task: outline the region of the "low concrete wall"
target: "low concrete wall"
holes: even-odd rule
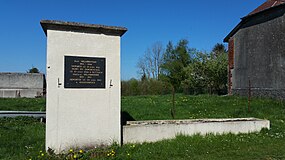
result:
[[[165,139],[175,138],[175,136],[180,134],[185,135],[189,135],[199,134],[204,135],[210,133],[216,134],[233,133],[235,134],[242,133],[259,132],[263,128],[270,128],[270,123],[268,120],[264,120],[253,118],[239,118],[237,119],[209,119],[187,120],[169,120],[163,121],[165,120],[153,121],[128,121],[127,125],[123,126],[123,143],[132,143],[153,142]]]
[[[44,88],[44,75],[40,73],[0,73],[0,98],[12,98],[25,97],[32,98],[36,97],[43,96]]]
[[[9,117],[13,118],[21,116],[24,116],[38,118],[44,118],[45,120],[46,116],[46,112],[45,111],[41,112],[43,111],[0,111],[0,118]]]

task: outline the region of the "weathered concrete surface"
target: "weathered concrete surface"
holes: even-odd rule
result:
[[[44,75],[40,73],[0,73],[0,97],[5,98],[12,98],[25,97],[32,98],[40,96],[43,96],[44,84]]]
[[[187,120],[171,120],[163,121],[165,120],[155,121],[139,121],[127,122],[127,125],[123,126],[123,143],[134,143],[153,142],[165,139],[175,138],[175,136],[180,134],[192,136],[190,135],[198,134],[205,135],[209,133],[217,134],[232,133],[236,134],[241,133],[259,132],[263,128],[270,129],[270,123],[268,120],[264,120],[253,118],[240,118],[236,119],[209,119]]]
[[[232,72],[232,90],[233,94],[244,95],[248,94],[249,80],[251,81],[252,95],[254,96],[271,97],[276,98],[285,99],[285,28],[285,7],[278,9],[262,13],[248,19],[233,37],[234,39],[234,68]]]

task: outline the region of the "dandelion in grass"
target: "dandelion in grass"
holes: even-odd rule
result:
[[[68,151],[72,153],[73,151],[73,149],[71,149]]]
[[[81,148],[79,152],[82,153],[84,152]]]

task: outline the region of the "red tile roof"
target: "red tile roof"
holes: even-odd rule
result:
[[[251,15],[258,13],[262,11],[270,8],[273,7],[277,6],[281,4],[285,3],[285,0],[268,0],[265,2],[253,11],[250,13],[248,14]]]

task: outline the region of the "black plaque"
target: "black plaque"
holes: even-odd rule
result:
[[[65,56],[65,61],[64,66],[65,64],[64,77],[64,88],[105,88],[105,68],[106,58],[90,57],[66,56]]]

